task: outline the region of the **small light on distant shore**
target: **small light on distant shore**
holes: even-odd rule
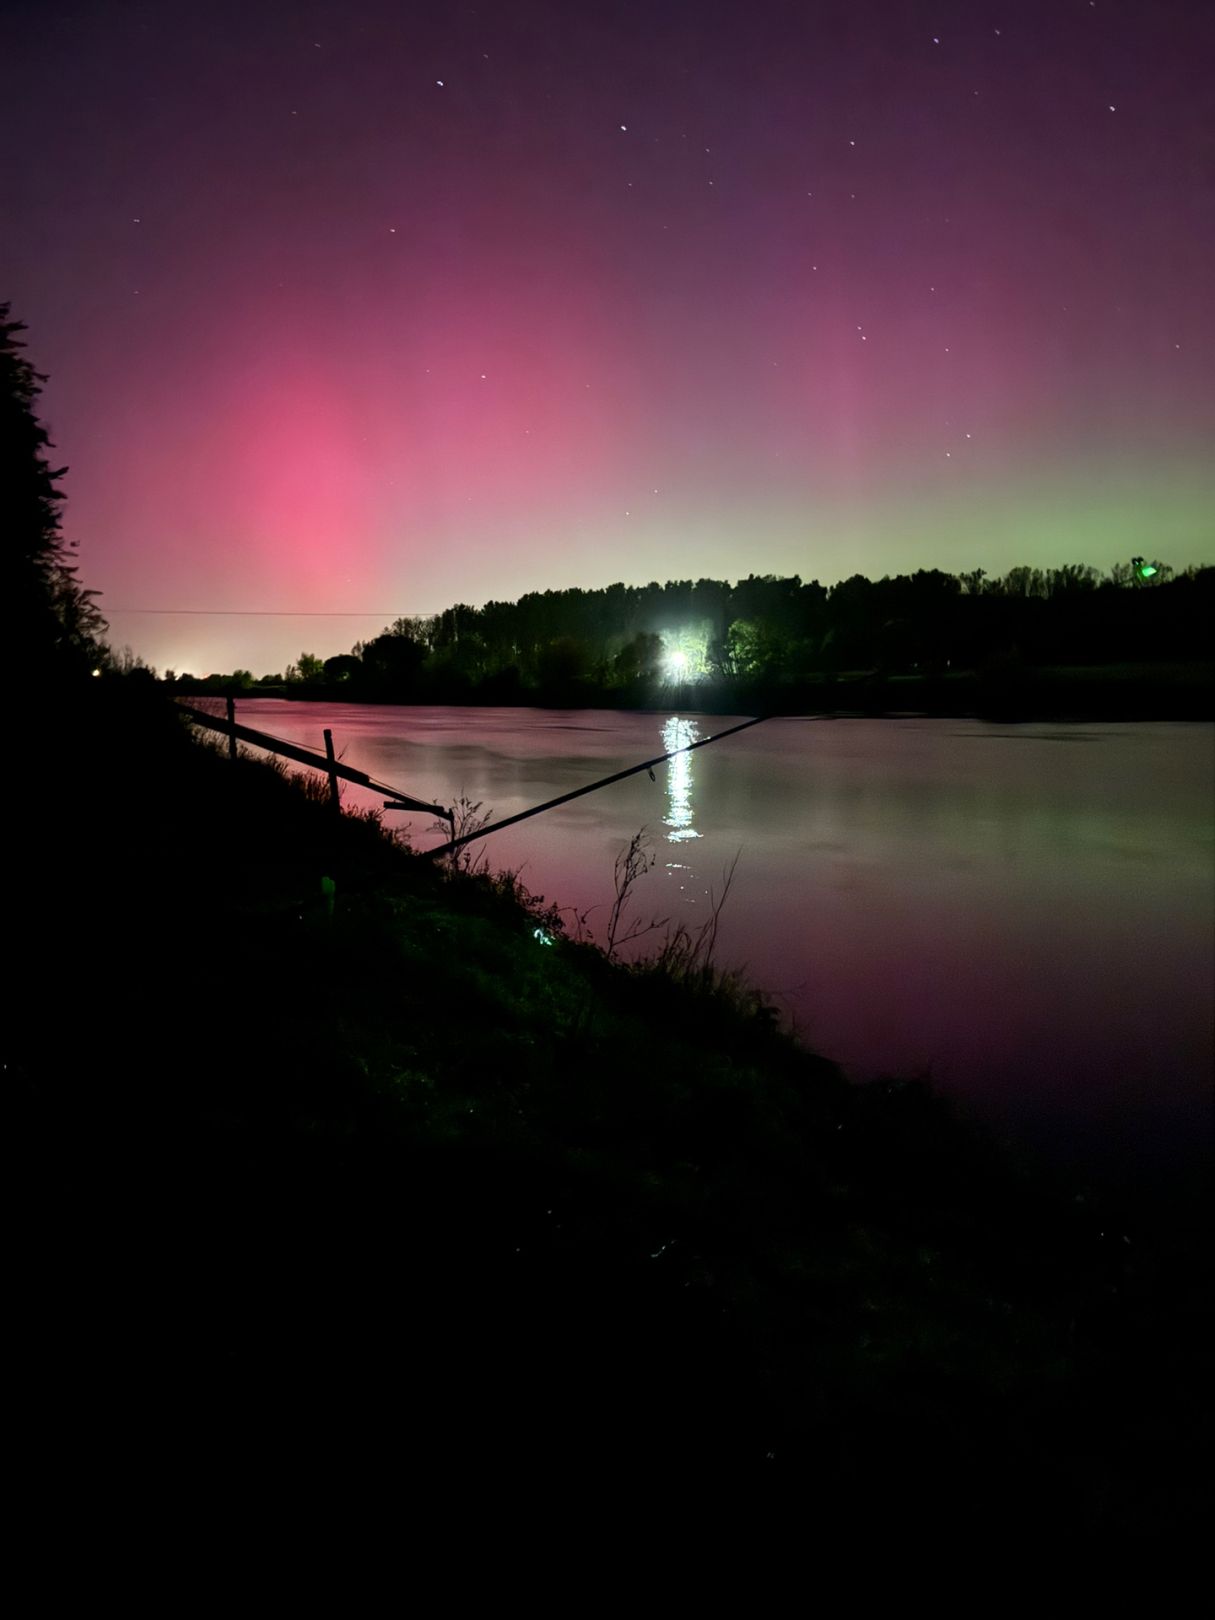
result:
[[[91,673],[93,677],[98,678],[100,677],[102,672],[100,668],[95,668],[92,669]]]

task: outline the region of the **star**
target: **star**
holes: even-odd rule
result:
[[[627,125],[623,123],[619,125],[620,132],[627,132]]]

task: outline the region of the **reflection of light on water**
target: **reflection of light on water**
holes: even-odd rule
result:
[[[684,752],[668,762],[667,805],[664,821],[668,842],[677,843],[701,837],[692,824],[692,756]],[[663,730],[663,745],[666,752],[686,747],[698,739],[698,731],[694,721],[672,716],[665,724]]]

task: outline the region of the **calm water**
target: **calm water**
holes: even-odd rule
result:
[[[775,720],[683,758],[489,838],[491,864],[520,869],[528,887],[604,923],[615,857],[635,830],[647,827],[657,864],[636,890],[635,915],[701,921],[735,854],[738,872],[720,923],[718,961],[739,966],[780,1005],[806,1042],[859,1074],[923,1074],[1020,1134],[1090,1150],[1174,1157],[1208,1138],[1215,998],[1215,727],[1187,725],[992,725],[960,720],[817,721]],[[345,760],[411,794],[446,804],[462,793],[502,817],[731,723],[724,717],[585,711],[365,707],[258,700],[238,703],[240,719],[320,749],[328,725]],[[411,836],[420,846],[440,841],[415,816]]]

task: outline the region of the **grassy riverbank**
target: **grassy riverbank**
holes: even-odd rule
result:
[[[444,874],[264,765],[202,747],[152,686],[102,680],[34,719],[17,846],[9,1067],[20,1213],[19,1319],[30,1463],[37,1474],[69,1443],[101,1455],[117,1445],[155,1472],[203,1478],[333,1456],[432,1480],[542,1473],[606,1498],[641,1477],[775,1483],[793,1501],[884,1520],[947,1516],[951,1528],[997,1513],[1145,1538],[1198,1526],[1206,1399],[1199,1215],[1188,1194],[1163,1210],[1014,1163],[926,1091],[902,1085],[858,1087],[781,1035],[757,998],[696,973],[624,968],[558,937],[554,916],[508,881]]]

